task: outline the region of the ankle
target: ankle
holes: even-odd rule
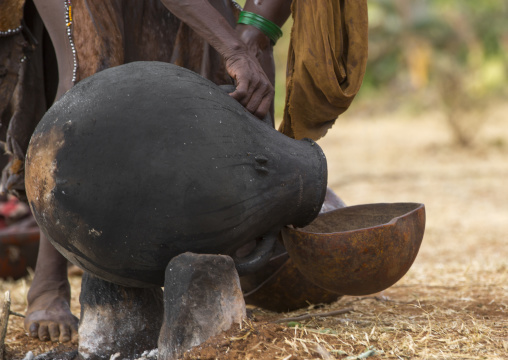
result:
[[[38,281],[37,282],[35,278],[28,292],[27,297],[28,304],[31,304],[43,294],[48,293],[54,293],[57,297],[61,297],[65,299],[70,300],[70,291],[71,293],[70,285],[67,279],[53,280],[49,279],[45,279],[42,281]]]

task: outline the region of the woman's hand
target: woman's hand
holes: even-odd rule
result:
[[[251,57],[256,58],[260,65],[264,73],[273,87],[275,84],[275,65],[273,55],[273,47],[269,38],[261,31],[255,27],[250,25],[238,24],[236,28],[236,32],[242,41],[247,47],[247,51]],[[273,94],[269,107],[269,111],[273,120]]]
[[[270,55],[272,66],[268,66],[272,75],[272,80],[267,76],[266,71],[256,56],[254,52],[258,52],[253,47],[247,51],[234,53],[231,57],[226,58],[226,68],[229,74],[236,82],[236,90],[230,95],[238,101],[250,112],[262,120],[269,111],[274,97],[273,77],[274,73],[273,57]],[[262,51],[259,56],[264,60],[264,54]]]
[[[237,89],[230,95],[258,117],[263,118],[267,114],[274,95],[273,87],[255,56],[251,55],[245,43],[241,40],[236,31],[213,5],[208,0],[161,0],[164,5],[176,16],[190,27],[220,53],[226,61],[226,68],[230,76],[236,81]],[[213,4],[220,8],[216,0],[211,0]]]
[[[257,59],[264,73],[273,87],[275,84],[275,65],[273,55],[273,45],[269,37],[255,26],[243,24],[237,24],[236,28],[236,32],[242,42],[246,45],[248,54],[252,57]],[[250,12],[263,16],[266,19],[273,22],[278,26],[282,26],[290,15],[291,0],[274,0],[262,2],[256,2],[252,0],[247,0],[245,6],[244,10]],[[269,104],[269,110],[273,122],[273,92]],[[265,104],[263,103],[263,113]],[[261,115],[255,114],[259,117]]]

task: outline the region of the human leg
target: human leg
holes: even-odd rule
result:
[[[70,285],[67,278],[67,261],[53,246],[41,232],[38,257],[34,278],[27,297],[28,305],[24,322],[25,328],[31,337],[36,337],[43,341],[55,341],[66,342],[71,340],[77,341],[77,329],[78,319],[70,312]]]
[[[77,329],[78,319],[70,312],[70,287],[67,277],[67,261],[51,244],[41,232],[38,257],[33,283],[27,297],[28,305],[24,325],[30,336],[46,341],[50,340],[64,342],[77,339]],[[34,2],[40,15],[43,20],[51,38],[56,53],[59,71],[59,83],[56,97],[59,97],[72,86],[72,79],[73,63],[72,50],[66,33],[65,8],[61,1],[45,1],[35,0]]]

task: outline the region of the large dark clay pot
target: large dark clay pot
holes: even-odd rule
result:
[[[241,246],[256,239],[278,232],[283,225],[305,226],[316,217],[322,204],[326,188],[326,160],[319,146],[310,140],[296,141],[283,135],[250,114],[236,101],[214,84],[192,72],[170,64],[154,62],[138,62],[105,70],[80,82],[51,107],[35,131],[28,150],[26,164],[26,185],[29,202],[38,224],[54,245],[72,262],[101,278],[127,286],[159,286],[163,284],[164,269],[171,258],[186,251],[198,253],[233,254]],[[271,246],[262,241],[265,247],[257,250],[256,257],[248,260],[255,264],[269,258]]]

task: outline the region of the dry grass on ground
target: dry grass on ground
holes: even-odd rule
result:
[[[328,157],[330,171],[329,184],[349,205],[365,203],[409,201],[426,203],[427,227],[421,250],[413,267],[399,283],[381,293],[363,297],[346,297],[329,306],[313,306],[295,313],[277,314],[251,308],[252,316],[241,329],[234,329],[209,341],[186,355],[185,359],[358,359],[508,359],[508,176],[508,124],[505,120],[508,106],[500,106],[492,110],[474,149],[462,150],[451,145],[448,130],[440,114],[432,114],[410,119],[406,116],[388,116],[365,118],[345,116],[320,143]],[[20,318],[12,317],[6,340],[8,354],[14,359],[22,358],[29,349],[37,354],[58,346],[27,339]],[[14,311],[23,312],[29,279],[16,282],[0,282],[0,290],[12,290]],[[289,323],[273,323],[278,319],[307,313],[321,313],[351,307],[348,313]],[[78,314],[79,278],[73,278],[73,307]]]

